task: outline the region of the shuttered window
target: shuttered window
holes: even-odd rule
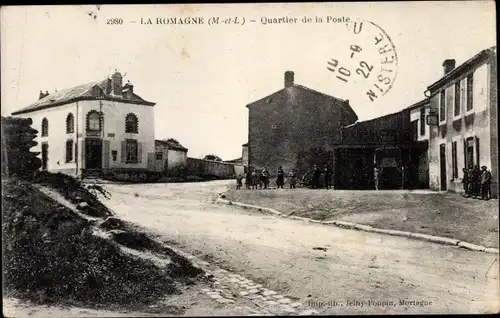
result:
[[[126,159],[126,163],[137,163],[137,159],[138,149],[137,140],[129,139],[126,140],[125,151]]]
[[[73,144],[74,146],[73,140],[67,140],[66,143],[66,161],[67,163],[73,161]]]
[[[442,90],[440,93],[439,117],[439,121],[442,122],[446,120],[446,113],[445,94],[445,90]]]
[[[421,136],[425,135],[425,128],[426,124],[425,119],[425,109],[423,106],[420,110],[420,134]]]
[[[461,83],[460,81],[455,84],[454,103],[454,116],[459,116],[461,112],[460,93],[460,83]]]
[[[466,92],[467,101],[466,110],[469,111],[473,109],[473,74],[469,74],[467,77],[467,94]]]
[[[458,178],[458,169],[457,150],[457,143],[458,142],[454,141],[452,143],[452,168],[453,178]]]

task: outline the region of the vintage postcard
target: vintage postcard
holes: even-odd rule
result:
[[[500,305],[499,268],[497,59],[495,3],[491,1],[427,1],[417,2],[196,4],[3,6],[1,10],[1,64],[3,260],[3,312],[6,317],[175,316],[471,314],[498,313]]]

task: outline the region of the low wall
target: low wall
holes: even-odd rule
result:
[[[235,174],[235,165],[233,164],[215,161],[206,160],[202,159],[191,158],[187,158],[187,167],[189,171],[194,173],[199,176],[211,176],[223,179],[233,178]]]

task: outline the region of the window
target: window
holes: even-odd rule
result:
[[[48,136],[48,120],[45,118],[43,118],[42,122],[41,133],[42,137],[44,137]]]
[[[473,152],[474,154],[474,137],[470,137],[469,139],[468,137],[465,143],[465,161],[466,159],[465,166],[468,168],[472,168],[474,165]]]
[[[113,161],[117,161],[117,152],[116,150],[112,150],[111,155],[112,153],[112,159]]]
[[[440,122],[444,122],[446,119],[446,114],[445,95],[445,90],[442,90],[440,93],[439,113],[439,120]]]
[[[475,142],[476,158],[476,165],[480,166],[480,149],[479,138],[475,137]]]
[[[473,74],[469,74],[467,77],[467,92],[466,94],[467,98],[466,111],[469,111],[473,109]]]
[[[163,153],[161,152],[157,152],[156,155],[156,160],[162,160],[163,158]]]
[[[458,178],[458,170],[457,151],[457,143],[458,142],[454,141],[452,143],[452,170],[453,178]]]
[[[66,122],[66,132],[67,134],[72,133],[74,133],[74,117],[72,113],[70,113],[67,115]]]
[[[460,90],[461,92],[460,85],[460,81],[455,84],[454,103],[454,116],[459,116],[461,111],[460,96]]]
[[[87,130],[94,131],[100,131],[101,129],[101,127],[102,117],[100,113],[96,111],[90,111],[87,115]]]
[[[138,149],[137,140],[127,139],[126,142],[126,163],[137,163],[138,155]]]
[[[66,143],[66,162],[72,162],[73,160],[73,144],[74,146],[73,140],[67,140]]]
[[[425,119],[425,109],[423,106],[420,110],[420,134],[421,136],[425,135],[425,128],[426,124]]]
[[[138,120],[136,115],[131,113],[130,113],[126,116],[125,123],[125,132],[128,133],[138,133]]]

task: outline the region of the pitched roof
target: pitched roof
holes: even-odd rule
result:
[[[484,62],[488,58],[492,56],[496,55],[496,45],[491,47],[483,50],[478,53],[463,63],[446,74],[438,80],[432,84],[428,86],[427,90],[434,90],[440,87],[446,83],[450,80],[452,80],[464,72],[468,71],[478,63]]]
[[[155,145],[164,145],[168,147],[169,149],[182,151],[187,152],[188,150],[188,149],[181,145],[177,140],[170,138],[171,139],[155,140]]]
[[[294,84],[290,88],[294,89],[299,90],[306,93],[311,94],[322,96],[324,98],[340,102],[344,106],[345,110],[355,117],[357,121],[357,115],[351,107],[348,100],[344,100],[324,93],[317,91],[302,85]],[[282,92],[288,88],[283,88],[278,91],[264,97],[248,104],[245,106],[248,108],[256,104],[259,104],[275,95],[282,93]]]
[[[231,160],[227,160],[223,162],[227,163],[238,163],[243,162],[243,157],[241,157]]]
[[[156,105],[154,103],[146,101],[139,96],[134,94],[129,98],[111,95],[106,93],[106,89],[109,79],[103,79],[105,80],[93,82],[62,90],[52,93],[42,98],[30,105],[12,113],[13,115],[20,114],[62,105],[82,100],[107,100],[151,106]],[[96,85],[101,89],[102,95],[97,96],[91,91]]]

